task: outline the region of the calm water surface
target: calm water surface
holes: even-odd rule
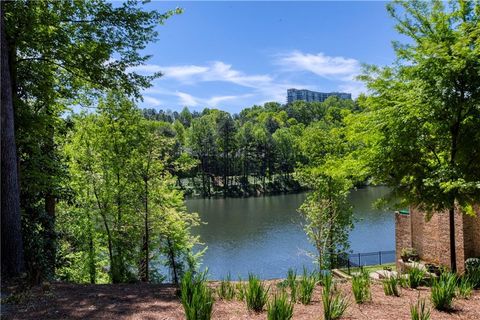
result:
[[[199,235],[208,248],[203,258],[202,268],[208,268],[210,279],[221,279],[231,272],[232,278],[247,277],[249,272],[253,272],[265,279],[283,277],[291,266],[299,270],[305,265],[309,268],[313,268],[312,260],[308,253],[314,251],[303,230],[302,224],[303,220],[297,210],[306,197],[306,193],[244,198],[210,199],[195,199],[187,200],[187,206],[190,212],[198,212],[206,224],[195,228],[193,232]],[[372,208],[372,202],[388,193],[388,187],[368,187],[351,192],[349,199],[354,209],[354,215],[357,221],[350,235],[351,249],[353,253],[394,250],[394,216],[392,212],[379,210]]]

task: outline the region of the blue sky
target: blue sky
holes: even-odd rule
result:
[[[200,110],[206,107],[213,107],[232,112],[238,112],[243,108],[269,101],[286,102],[286,88],[303,88],[326,92],[335,91],[351,92],[355,97],[365,88],[354,78],[360,71],[362,63],[386,65],[395,61],[391,41],[399,38],[394,29],[394,24],[385,9],[385,2],[207,2],[163,1],[146,4],[148,7],[164,10],[179,7],[184,8],[184,13],[168,19],[164,25],[159,27],[159,40],[146,48],[145,53],[153,55],[147,65],[136,68],[136,71],[146,74],[161,70],[165,75],[154,82],[153,88],[145,89],[143,107],[178,110],[187,105],[192,110]]]

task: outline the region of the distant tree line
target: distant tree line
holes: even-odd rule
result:
[[[309,161],[301,151],[302,135],[319,121],[334,126],[341,125],[343,118],[349,114],[360,111],[354,101],[331,97],[323,102],[309,102],[299,101],[285,105],[273,102],[244,109],[238,114],[231,114],[221,110],[205,108],[202,112],[192,112],[186,107],[180,112],[175,112],[151,109],[143,109],[144,118],[164,122],[176,139],[180,150],[196,164],[190,171],[177,172],[180,185],[190,193],[196,193],[208,197],[215,195],[234,196],[243,196],[299,190],[301,187],[294,175],[295,169]]]

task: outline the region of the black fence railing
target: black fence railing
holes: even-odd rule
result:
[[[335,255],[332,259],[332,266],[335,268],[344,268],[348,269],[349,274],[351,268],[355,268],[367,266],[387,264],[395,262],[395,249],[390,251],[382,251],[363,253],[343,254]]]

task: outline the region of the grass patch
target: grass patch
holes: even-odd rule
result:
[[[429,320],[431,311],[426,307],[426,303],[424,299],[419,299],[416,304],[411,305],[410,308],[411,319],[414,320]]]
[[[352,274],[366,272],[370,273],[372,272],[379,271],[387,269],[394,271],[396,270],[396,264],[394,263],[387,263],[389,264],[375,265],[368,266],[354,267],[350,267],[350,269],[346,268],[340,268],[341,271],[348,274]]]
[[[431,299],[434,306],[437,310],[443,311],[447,311],[452,309],[453,300],[455,296],[456,286],[457,279],[455,274],[449,273],[444,273],[437,279],[433,279],[433,284],[431,288]]]
[[[207,286],[205,281],[206,277],[206,273],[202,273],[194,276],[190,270],[183,275],[181,286],[181,298],[187,320],[209,320],[211,317],[214,299],[211,289]]]
[[[400,295],[400,280],[398,276],[391,276],[387,278],[382,280],[382,284],[385,295],[390,296],[394,296],[399,297]]]
[[[360,304],[368,301],[371,300],[370,280],[369,275],[368,273],[364,272],[362,274],[353,276],[352,281],[352,289],[356,303]]]
[[[406,282],[408,286],[409,287],[413,289],[417,288],[418,287],[423,283],[425,275],[425,271],[417,267],[412,267],[407,271],[407,275]]]
[[[293,302],[289,300],[285,292],[275,295],[269,302],[267,306],[267,320],[288,320],[292,319],[293,313]]]
[[[464,276],[458,280],[457,288],[457,292],[456,293],[457,297],[464,299],[469,299],[472,294],[474,287],[474,285],[468,277]]]
[[[292,302],[295,302],[296,300],[297,279],[297,275],[296,270],[294,270],[290,268],[287,273],[286,283],[290,290],[290,298]]]
[[[245,296],[247,304],[248,309],[257,312],[261,312],[267,301],[268,293],[269,290],[265,288],[263,284],[258,277],[252,274],[249,274],[248,284],[246,288]]]
[[[230,272],[225,279],[223,279],[220,283],[220,285],[217,290],[218,297],[221,299],[228,300],[232,300],[235,296],[235,287],[233,283],[231,281],[231,277]]]
[[[317,277],[314,273],[310,274],[309,275],[305,267],[303,270],[303,274],[302,278],[299,283],[298,290],[299,288],[299,300],[300,300],[302,304],[306,305],[311,303],[313,293],[315,286],[317,282]]]
[[[323,279],[324,286],[322,290],[322,298],[324,317],[325,320],[334,320],[339,319],[343,315],[349,304],[348,299],[344,296],[334,290],[333,285],[333,280],[331,275],[327,275]]]

